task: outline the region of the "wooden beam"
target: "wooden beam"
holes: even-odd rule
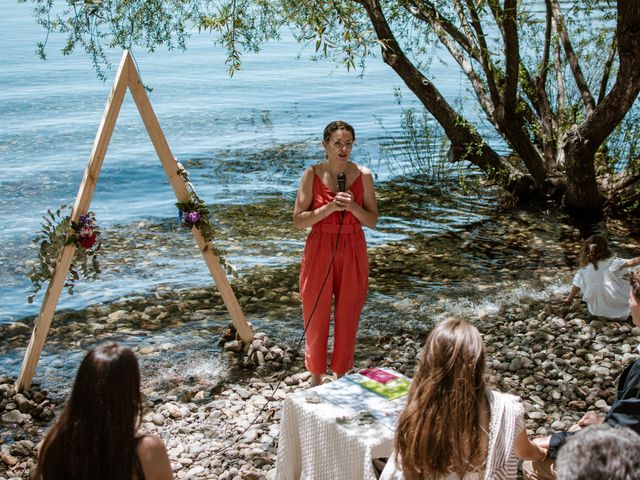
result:
[[[100,124],[71,215],[71,220],[75,222],[88,211],[95,187],[128,84],[129,78],[129,67],[126,61],[128,53],[124,53]],[[58,257],[54,271],[51,278],[25,354],[16,386],[18,390],[26,390],[31,386],[36,366],[39,360],[64,283],[70,267],[75,251],[75,245],[68,245],[63,248]]]
[[[145,91],[131,55],[128,51],[124,51],[112,89],[103,114],[88,162],[71,215],[71,220],[77,222],[80,216],[87,213],[127,87],[129,88],[145,126],[178,201],[183,202],[189,201],[191,197],[187,184],[180,173],[177,162],[173,156]],[[42,306],[31,336],[16,385],[18,390],[26,390],[31,386],[36,366],[46,339],[57,304],[76,249],[75,245],[67,245],[61,251],[44,297]],[[217,257],[212,252],[211,243],[205,240],[199,229],[193,227],[192,232],[240,337],[245,342],[253,341],[253,334]]]
[[[179,170],[178,164],[171,151],[155,114],[138,73],[129,56],[131,66],[129,80],[129,88],[156,152],[163,166],[170,184],[179,202],[186,202],[192,199],[187,185]],[[205,240],[198,228],[192,226],[192,233],[209,269],[217,288],[232,319],[233,324],[241,339],[245,342],[253,341],[253,333],[247,323],[246,319],[217,256],[213,254],[210,242]]]

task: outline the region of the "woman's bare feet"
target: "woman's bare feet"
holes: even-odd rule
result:
[[[312,373],[310,378],[309,381],[311,387],[314,387],[320,385],[322,381],[322,379],[321,375],[317,375]]]

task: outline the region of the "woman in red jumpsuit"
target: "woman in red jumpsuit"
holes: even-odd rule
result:
[[[327,348],[330,325],[332,301],[334,304],[334,343],[330,367],[339,378],[353,367],[357,330],[368,287],[368,261],[363,226],[371,228],[375,227],[378,217],[372,174],[368,168],[353,163],[349,159],[355,138],[354,128],[345,122],[335,121],[328,124],[324,131],[322,144],[325,150],[325,161],[306,169],[302,177],[296,201],[293,217],[294,226],[299,229],[312,227],[304,249],[299,281],[306,335],[305,365],[311,373],[310,384],[314,386],[321,383],[321,376],[327,372]],[[342,172],[346,177],[346,192],[339,191],[338,176]]]

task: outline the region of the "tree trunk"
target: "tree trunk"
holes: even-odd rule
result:
[[[617,125],[621,122],[640,92],[640,23],[640,3],[636,0],[619,0],[617,6],[617,39],[620,64],[615,84],[595,110],[582,124],[574,126],[567,134],[566,139],[562,147],[566,161],[567,190],[565,197],[565,205],[575,214],[590,215],[598,211],[602,212],[604,197],[598,187],[595,172],[595,153]]]
[[[361,0],[359,2],[364,6],[380,42],[383,59],[400,77],[442,127],[452,145],[449,154],[450,161],[467,160],[480,168],[493,180],[509,191],[521,197],[535,195],[535,182],[532,176],[517,169],[494,151],[484,140],[474,127],[452,108],[431,81],[418,70],[404,54],[396,40],[377,0]]]
[[[630,172],[619,178],[610,190],[606,208],[609,212],[620,214],[638,213],[640,209],[640,158],[635,158],[635,165],[630,165]]]

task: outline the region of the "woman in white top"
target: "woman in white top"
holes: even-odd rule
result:
[[[399,418],[394,445],[395,451],[382,472],[381,480],[466,479],[515,479],[517,474],[517,458],[541,460],[547,455],[544,450],[530,442],[524,427],[524,409],[518,397],[488,390],[485,380],[485,359],[482,338],[476,327],[462,319],[451,317],[438,324],[428,335],[417,371],[410,388],[406,406]]]
[[[607,240],[603,235],[596,234],[588,238],[584,243],[579,256],[579,263],[580,269],[574,277],[572,290],[563,302],[567,304],[571,303],[578,293],[582,292],[582,300],[586,302],[590,314],[611,319],[627,319],[630,314],[628,302],[630,291],[628,279],[624,277],[629,268],[640,265],[640,256],[629,260],[615,257],[609,248]]]

